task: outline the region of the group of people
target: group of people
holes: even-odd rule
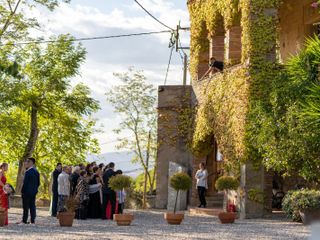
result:
[[[75,217],[82,220],[90,218],[113,219],[113,213],[122,213],[125,199],[125,191],[123,190],[115,192],[108,185],[110,178],[118,174],[122,174],[121,170],[115,171],[115,164],[112,162],[105,166],[101,164],[98,165],[94,162],[86,165],[80,164],[74,167],[63,165],[59,162],[52,174],[52,191],[51,216],[55,217],[61,212],[66,211],[66,200],[71,197],[77,200],[76,214]]]
[[[69,198],[73,198],[76,204],[75,213],[77,219],[97,218],[106,219],[113,219],[113,213],[123,213],[126,192],[123,190],[115,192],[108,185],[110,178],[118,174],[122,174],[121,170],[115,171],[115,164],[112,162],[105,166],[101,164],[98,165],[94,162],[87,165],[80,164],[74,167],[68,166],[64,166],[60,163],[57,164],[55,169],[52,174],[52,189],[51,216],[56,216],[61,212],[67,211],[66,204]],[[35,166],[36,162],[35,158],[27,158],[24,162],[24,176],[21,191],[23,210],[22,220],[16,224],[35,224],[36,214],[36,197],[40,183],[40,175]],[[6,173],[8,170],[8,164],[3,162],[0,166],[0,208],[4,208],[6,213],[5,225],[8,225],[8,218],[9,198],[10,194],[14,193],[14,189],[11,185],[7,183]],[[29,212],[30,214],[30,222],[29,219]]]

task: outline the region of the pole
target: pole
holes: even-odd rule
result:
[[[187,81],[187,56],[188,55],[184,54],[184,63],[183,78],[183,85],[186,85]]]

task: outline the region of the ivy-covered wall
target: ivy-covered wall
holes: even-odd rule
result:
[[[192,78],[197,79],[197,69],[202,52],[208,51],[209,43],[208,39],[214,35],[219,22],[222,18],[226,30],[232,26],[240,23],[242,28],[242,66],[225,70],[223,74],[215,74],[206,89],[201,95],[204,99],[198,109],[192,148],[195,155],[206,155],[214,135],[229,167],[238,169],[241,162],[248,160],[255,160],[259,162],[261,158],[258,153],[253,136],[259,127],[259,112],[266,111],[270,89],[270,82],[277,74],[279,68],[276,59],[276,46],[278,35],[277,27],[278,23],[277,10],[280,4],[280,0],[194,0],[188,2],[191,21],[191,49],[190,69]],[[193,81],[193,85],[198,85],[197,81]]]

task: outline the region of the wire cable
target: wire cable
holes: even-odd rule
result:
[[[125,34],[117,35],[103,36],[95,37],[79,38],[71,39],[72,42],[87,41],[94,40],[109,39],[116,38],[129,37],[147,35],[155,34],[168,33],[172,31],[166,30],[162,30],[164,31],[159,31],[145,32],[137,33]],[[57,40],[38,40],[34,41],[30,41],[14,43],[0,44],[0,46],[9,45],[15,45],[13,46],[20,45],[24,45],[36,43],[36,44],[47,43],[51,43],[59,41]]]
[[[159,23],[165,27],[171,30],[171,31],[175,31],[174,29],[165,24],[159,20],[154,16],[145,8],[136,0],[134,0],[147,14]]]
[[[166,72],[165,80],[164,81],[164,85],[166,85],[168,74],[171,62],[172,56],[172,54],[174,46],[172,46],[170,52],[169,60]]]

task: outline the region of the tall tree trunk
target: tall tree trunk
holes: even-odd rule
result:
[[[21,193],[22,184],[25,170],[23,166],[24,161],[28,158],[31,157],[34,151],[38,137],[39,132],[38,125],[38,105],[34,102],[32,102],[31,112],[30,119],[30,133],[27,144],[25,148],[23,156],[20,158],[19,163],[18,173],[16,183],[16,191],[17,193]]]
[[[156,162],[155,165],[153,169],[153,171],[154,171],[152,176],[152,180],[150,184],[150,191],[149,189],[151,195],[154,189],[155,182],[156,176],[157,167],[156,166]]]

